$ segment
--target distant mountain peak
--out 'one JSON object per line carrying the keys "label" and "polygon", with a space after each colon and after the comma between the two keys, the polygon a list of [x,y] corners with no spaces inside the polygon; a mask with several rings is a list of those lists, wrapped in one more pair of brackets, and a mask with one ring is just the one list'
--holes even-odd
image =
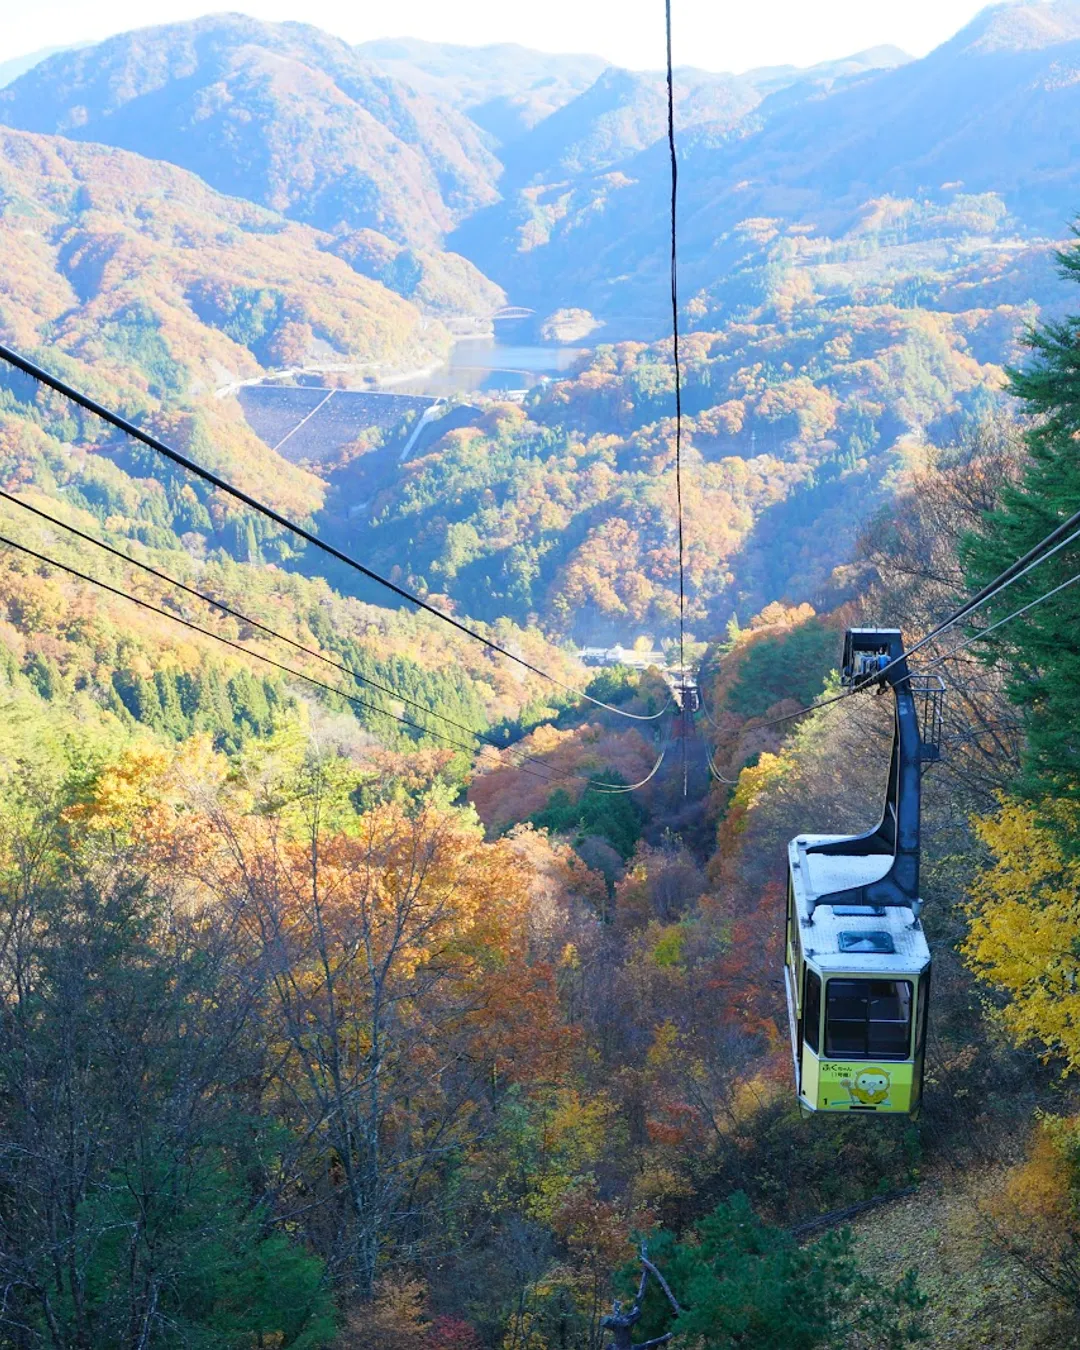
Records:
{"label": "distant mountain peak", "polygon": [[914,59],[911,54],[894,44],[879,44],[855,53],[845,59],[850,62],[864,65],[870,68],[890,68],[905,64]]}
{"label": "distant mountain peak", "polygon": [[804,86],[812,83],[828,87],[837,80],[848,79],[884,70],[891,70],[910,63],[914,58],[898,46],[891,44],[881,44],[845,56],[820,62],[807,67],[798,67],[789,65],[753,68],[740,77],[764,93],[772,93],[788,88]]}
{"label": "distant mountain peak", "polygon": [[511,144],[590,87],[608,64],[600,57],[584,54],[555,54],[533,50],[510,42],[476,46],[432,42],[408,36],[361,43],[355,50],[364,59],[395,78],[453,108],[463,111],[490,139],[493,146]]}
{"label": "distant mountain peak", "polygon": [[431,248],[462,217],[498,198],[494,182],[500,166],[472,121],[380,70],[341,39],[304,22],[272,23],[229,11],[119,34],[96,46],[53,56],[0,91],[0,122],[28,131],[102,142],[190,169],[221,192],[248,198],[319,228],[373,228],[402,242]]}
{"label": "distant mountain peak", "polygon": [[1040,50],[1080,39],[1080,0],[1005,0],[981,10],[973,20],[944,45],[945,49],[983,52]]}
{"label": "distant mountain peak", "polygon": [[497,42],[477,46],[466,44],[440,42],[413,37],[370,39],[358,45],[357,50],[368,56],[378,59],[392,59],[417,58],[446,60],[461,59],[469,60],[485,54],[528,59],[553,64],[583,60],[602,65],[602,58],[587,53],[544,53],[515,42]]}

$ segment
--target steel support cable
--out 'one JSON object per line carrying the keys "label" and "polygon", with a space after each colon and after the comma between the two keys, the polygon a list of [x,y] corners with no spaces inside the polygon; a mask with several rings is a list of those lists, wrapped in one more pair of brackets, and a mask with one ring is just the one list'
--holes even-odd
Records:
{"label": "steel support cable", "polygon": [[598,784],[589,779],[587,784],[601,795],[613,795],[617,793],[625,793],[638,790],[646,785],[655,775],[659,769],[667,753],[667,747],[663,747],[651,770],[644,778],[633,784],[624,785],[606,784]]}
{"label": "steel support cable", "polygon": [[4,345],[0,343],[0,359],[114,427],[328,555],[411,604],[455,628],[463,634],[576,697],[604,710],[635,721],[654,721],[666,712],[671,700],[657,713],[645,715],[632,713],[591,696],[538,667],[431,604],[413,592],[385,577],[299,524],[189,458],[120,415],[113,412]]}
{"label": "steel support cable", "polygon": [[[1012,564],[911,647],[865,681],[828,698],[795,711],[760,723],[753,729],[758,730],[784,724],[807,714],[828,708],[874,686],[881,675],[940,636],[1071,543],[1080,540],[1080,510],[1072,515],[1024,555]],[[1072,584],[1076,577],[989,628],[954,648],[951,652],[933,662],[930,669],[968,645]],[[702,700],[702,707],[707,719],[716,729],[720,728]],[[730,779],[719,779],[730,784]]]}
{"label": "steel support cable", "polygon": [[945,627],[949,627],[981,606],[1015,580],[1080,536],[1080,509],[1060,524],[1024,555],[988,583],[957,612],[945,625],[941,625],[919,643],[917,647],[928,641]]}
{"label": "steel support cable", "polygon": [[797,718],[829,707],[872,687],[874,682],[868,679],[866,682],[845,690],[822,701],[809,705],[794,712],[759,723],[753,730],[759,730],[782,724]]}
{"label": "steel support cable", "polygon": [[710,771],[716,780],[728,786],[736,786],[739,779],[730,779],[721,774],[716,766],[715,759],[706,741],[705,743],[707,760]]}
{"label": "steel support cable", "polygon": [[739,780],[735,779],[730,779],[721,774],[714,764],[711,760],[709,766],[711,775],[715,781],[726,786],[737,786]]}
{"label": "steel support cable", "polygon": [[707,741],[703,741],[706,751],[706,756],[709,769],[715,779],[730,786],[735,786],[738,780],[731,780],[722,775],[716,765],[715,757],[712,750]]}
{"label": "steel support cable", "polygon": [[[986,586],[974,597],[905,651],[860,683],[829,698],[786,715],[759,724],[758,729],[779,725],[798,717],[823,709],[875,686],[879,678],[901,661],[905,660],[977,610],[1073,542],[1080,540],[1080,528],[1072,528],[1080,519],[1079,511]],[[958,650],[969,644],[965,642],[953,650]],[[1032,603],[1040,603],[1044,596]]]}
{"label": "steel support cable", "polygon": [[677,250],[677,205],[678,171],[675,137],[674,104],[674,84],[672,50],[672,15],[671,0],[665,0],[666,42],[666,69],[669,149],[671,174],[670,209],[670,276],[676,416],[676,442],[675,465],[677,510],[679,594],[679,648],[680,668],[685,672],[684,633],[685,588],[684,579],[684,543],[681,462],[682,432],[681,372],[679,342]]}
{"label": "steel support cable", "polygon": [[934,669],[950,659],[962,650],[988,637],[991,633],[1025,614],[1039,605],[1080,581],[1080,573],[1076,573],[1064,582],[984,629],[970,636],[943,654],[937,657],[926,667],[927,671]]}
{"label": "steel support cable", "polygon": [[[37,551],[26,545],[0,535],[0,543],[18,551],[90,585],[95,586],[148,611],[171,620],[187,628],[325,691],[337,695],[353,705],[382,716],[388,717],[402,725],[441,740],[446,744],[472,755],[476,754],[476,745],[469,745],[432,728],[427,727],[320,680],[193,622],[179,614],[154,604]],[[516,770],[537,778],[547,786],[562,782],[577,780],[598,791],[619,791],[636,790],[652,777],[652,773],[639,784],[627,786],[594,780],[575,772],[562,773],[541,761],[537,761],[550,775],[543,775],[523,764],[501,764],[499,768]],[[189,588],[182,583],[173,583],[208,603],[287,641],[292,641],[239,614]],[[154,572],[147,565],[139,563],[107,545],[101,546],[124,561]],[[400,700],[402,696],[394,692],[393,697]],[[73,533],[82,534],[71,526]],[[87,536],[91,542],[101,543]],[[343,667],[350,675],[356,674]]]}
{"label": "steel support cable", "polygon": [[[0,498],[12,503],[54,526],[61,528],[78,538],[95,546],[123,562],[131,565],[219,611],[246,624],[347,675],[351,678],[487,744],[501,753],[512,748],[498,743],[492,738],[401,693],[392,687],[363,675],[350,667],[173,577],[56,517],[0,488]],[[565,777],[534,755],[524,757],[560,778]]]}
{"label": "steel support cable", "polygon": [[717,721],[710,713],[703,697],[701,697],[700,702],[702,711],[708,723],[716,730],[724,730]]}
{"label": "steel support cable", "polygon": [[985,587],[973,598],[904,652],[902,657],[896,658],[876,674],[883,673],[902,660],[907,658],[950,629],[1066,547],[1080,539],[1080,526],[1073,528],[1080,520],[1080,512],[1078,512]]}
{"label": "steel support cable", "polygon": [[[945,631],[957,620],[951,619],[914,646],[907,652],[859,684],[821,702],[760,724],[754,730],[775,726],[812,712],[824,709],[875,686],[880,675],[935,636]],[[1080,580],[1080,572],[984,630],[971,636],[931,662],[925,669],[932,670],[964,649],[1066,589]],[[979,604],[984,604],[1047,558],[1080,536],[1080,530],[1059,543],[1047,553],[1030,562],[1020,572],[1015,572],[1005,581],[985,594]],[[968,617],[975,610],[968,605],[961,617]]]}

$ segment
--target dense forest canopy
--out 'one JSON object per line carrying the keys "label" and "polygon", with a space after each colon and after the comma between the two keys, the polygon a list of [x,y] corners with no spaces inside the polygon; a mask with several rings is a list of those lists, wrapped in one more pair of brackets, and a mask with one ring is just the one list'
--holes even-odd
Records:
{"label": "dense forest canopy", "polygon": [[[146,29],[47,57],[0,88],[0,339],[426,602],[424,611],[328,559],[289,530],[0,361],[0,1349],[599,1350],[661,1340],[676,1350],[886,1350],[912,1343],[1026,1350],[1079,1344],[1080,1132],[1077,537],[919,654],[946,678],[944,757],[923,775],[923,896],[935,975],[922,1117],[799,1116],[780,975],[788,839],[807,831],[858,832],[878,820],[892,724],[887,698],[832,700],[845,628],[894,625],[917,638],[1079,508],[1077,175],[1068,140],[1080,62],[1077,0],[990,8],[923,60],[885,47],[801,70],[674,73],[681,176],[681,518],[666,268],[668,175],[664,81],[590,58],[400,40],[353,48],[311,26],[224,15]],[[481,333],[508,301],[531,344],[584,344],[570,365],[515,398],[482,389],[375,428],[311,461],[256,436],[236,395],[248,381],[312,395],[382,391],[446,359],[455,335]],[[702,702],[695,720],[674,715],[682,526],[686,643]],[[615,646],[620,665],[587,667],[576,646]]]}

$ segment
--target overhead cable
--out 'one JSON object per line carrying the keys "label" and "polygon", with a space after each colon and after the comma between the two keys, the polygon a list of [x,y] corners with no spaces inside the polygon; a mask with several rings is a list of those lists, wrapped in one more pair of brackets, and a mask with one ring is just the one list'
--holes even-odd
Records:
{"label": "overhead cable", "polygon": [[826,699],[806,706],[791,713],[758,723],[753,729],[757,730],[783,724],[796,718],[825,709],[873,686],[873,682],[869,680],[867,682],[854,686]]}
{"label": "overhead cable", "polygon": [[589,779],[589,785],[603,795],[611,795],[636,791],[645,786],[655,775],[666,757],[667,747],[663,747],[652,768],[647,775],[636,783],[623,785],[609,784],[598,784]]}
{"label": "overhead cable", "polygon": [[950,626],[982,605],[1032,568],[1080,537],[1080,509],[1060,524],[1024,555],[982,588],[946,623],[922,640],[913,650],[927,641],[945,626]]}
{"label": "overhead cable", "polygon": [[701,698],[701,709],[704,714],[706,719],[713,728],[717,730],[722,730],[721,724],[715,719],[709,711],[707,705],[703,696]]}
{"label": "overhead cable", "polygon": [[679,596],[679,665],[685,671],[684,632],[685,589],[684,576],[684,542],[681,461],[682,437],[682,410],[679,338],[677,252],[677,216],[678,170],[675,137],[674,102],[674,81],[672,51],[672,13],[671,0],[665,0],[666,40],[666,69],[669,153],[670,157],[670,287],[671,297],[676,418],[676,441],[675,464],[677,512]]}
{"label": "overhead cable", "polygon": [[721,783],[730,786],[736,786],[739,779],[730,779],[720,773],[716,765],[714,756],[706,741],[705,743],[707,760],[710,771],[715,779]]}
{"label": "overhead cable", "polygon": [[654,714],[636,714],[607,703],[576,688],[495,642],[406,588],[384,576],[215,473],[205,468],[120,415],[110,410],[4,345],[0,343],[0,358],[41,384],[53,390],[114,427],[323,552],[411,604],[453,627],[463,634],[571,694],[611,713],[636,721],[651,721],[663,716],[671,702]]}
{"label": "overhead cable", "polygon": [[1080,540],[1080,512],[1077,512],[1020,559],[995,578],[951,616],[939,624],[904,653],[903,657],[895,658],[888,668],[897,661],[910,656],[972,614],[1009,587],[1070,544]]}
{"label": "overhead cable", "polygon": [[[135,567],[176,589],[237,620],[262,632],[271,638],[282,642],[307,655],[396,700],[482,741],[501,752],[512,748],[500,744],[491,737],[411,698],[392,687],[381,683],[305,644],[218,600],[48,513],[1,488],[0,498],[16,505],[52,525],[63,529],[74,536]],[[551,767],[531,754],[527,759],[555,772]]]}
{"label": "overhead cable", "polygon": [[[476,752],[476,745],[468,745],[433,728],[427,727],[329,684],[190,620],[181,615],[114,586],[7,537],[0,534],[0,545],[5,545],[92,586],[97,587],[119,598],[127,600],[143,609],[173,621],[187,628],[324,691],[333,694],[362,709],[391,719],[408,728],[436,738],[448,745],[472,755]],[[537,761],[548,773],[542,776],[526,764],[500,765],[501,769],[512,768],[537,778],[546,785],[575,779],[584,783],[586,789],[592,788],[602,793],[632,791],[648,782],[659,767],[659,761],[647,777],[638,784],[624,785],[595,780],[575,772],[562,773],[541,761]],[[289,640],[261,625],[180,583],[174,584],[212,605],[269,632],[274,636]],[[166,580],[164,575],[106,545],[101,545],[109,552]],[[393,697],[400,701],[402,696],[392,690]],[[469,734],[475,736],[479,734],[470,730]],[[352,676],[356,673],[343,668]],[[72,527],[74,533],[82,534]]]}
{"label": "overhead cable", "polygon": [[[827,699],[807,706],[789,714],[760,723],[756,729],[762,729],[787,722],[811,712],[816,712],[875,686],[882,675],[970,616],[998,595],[1072,543],[1080,540],[1080,510],[1071,516],[1024,555],[982,588],[978,593],[901,654],[861,682]],[[1071,583],[1067,582],[996,624],[995,629]],[[988,629],[969,640],[974,642],[992,630]],[[971,643],[965,641],[953,650],[958,651]]]}
{"label": "overhead cable", "polygon": [[1021,616],[1080,581],[1079,572],[1062,583],[984,629],[972,635],[932,661],[926,669],[931,670],[949,660],[962,650],[987,637],[993,632]]}
{"label": "overhead cable", "polygon": [[[1077,512],[1025,554],[982,588],[979,592],[900,655],[894,658],[864,681],[830,699],[802,711],[813,711],[873,687],[883,675],[902,661],[906,660],[989,602],[1070,544],[1080,540],[1080,512]],[[801,715],[794,713],[761,725],[768,726]],[[965,642],[954,650],[970,645]]]}

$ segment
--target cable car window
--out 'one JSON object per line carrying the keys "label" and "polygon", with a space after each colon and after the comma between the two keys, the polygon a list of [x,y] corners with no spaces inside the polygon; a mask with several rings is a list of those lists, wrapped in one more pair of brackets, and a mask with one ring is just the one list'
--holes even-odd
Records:
{"label": "cable car window", "polygon": [[908,981],[851,979],[831,979],[828,983],[826,1002],[826,1055],[831,1058],[870,1058],[903,1059],[909,1055],[912,1008],[912,984]]}
{"label": "cable car window", "polygon": [[838,950],[846,954],[852,952],[885,955],[895,954],[895,945],[892,937],[888,932],[860,930],[853,932],[839,932],[838,937]]}
{"label": "cable car window", "polygon": [[805,978],[805,1004],[803,1016],[803,1036],[805,1045],[814,1052],[818,1052],[821,1002],[821,977],[814,971],[807,968]]}
{"label": "cable car window", "polygon": [[795,919],[795,905],[793,889],[789,878],[788,893],[788,900],[786,916],[786,945],[788,956],[788,963],[794,967],[794,942],[793,938]]}

